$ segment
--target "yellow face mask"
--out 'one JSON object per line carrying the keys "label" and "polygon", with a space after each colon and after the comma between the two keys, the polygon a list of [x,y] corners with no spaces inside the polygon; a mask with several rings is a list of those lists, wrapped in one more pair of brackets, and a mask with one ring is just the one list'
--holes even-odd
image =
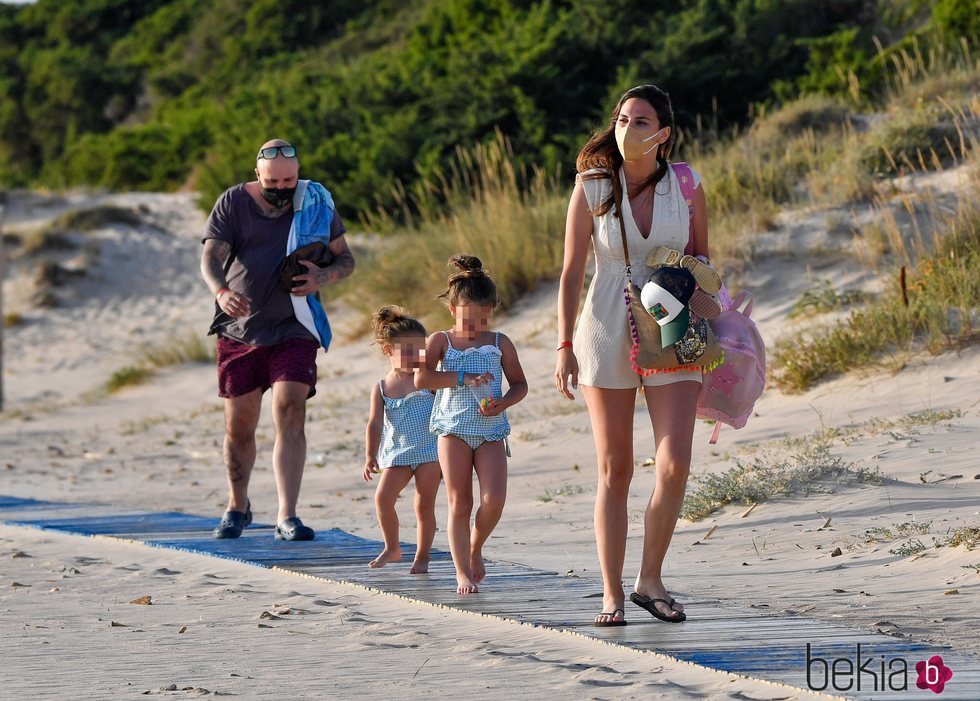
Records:
{"label": "yellow face mask", "polygon": [[615,131],[616,140],[620,152],[625,161],[632,161],[639,160],[657,149],[660,143],[657,139],[668,127],[664,127],[652,135],[644,137],[641,131],[629,125],[622,126],[617,125]]}

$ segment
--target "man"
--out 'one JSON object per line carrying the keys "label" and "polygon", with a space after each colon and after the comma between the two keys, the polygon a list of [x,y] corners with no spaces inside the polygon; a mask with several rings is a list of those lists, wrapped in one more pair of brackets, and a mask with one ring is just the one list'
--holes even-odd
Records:
{"label": "man", "polygon": [[[216,538],[237,538],[253,519],[247,492],[256,454],[255,434],[264,390],[271,388],[272,408],[276,433],[272,459],[278,493],[277,540],[313,540],[316,534],[297,517],[296,509],[306,454],[305,401],[315,393],[317,348],[329,344],[329,328],[317,295],[320,289],[351,275],[355,263],[344,237],[346,230],[327,191],[319,184],[298,179],[300,165],[296,149],[284,139],[266,141],[257,155],[255,172],[258,180],[231,187],[219,197],[208,220],[201,264],[202,274],[217,302],[210,333],[218,334],[218,367],[219,395],[225,399],[224,457],[230,494],[227,509],[214,534]],[[280,280],[288,247],[294,247],[299,227],[310,229],[308,212],[316,213],[313,233],[326,245],[298,261],[298,273]],[[302,193],[319,196],[315,207],[308,207]],[[314,325],[305,319],[313,309],[322,323]],[[297,185],[301,189],[299,210],[293,211]]]}

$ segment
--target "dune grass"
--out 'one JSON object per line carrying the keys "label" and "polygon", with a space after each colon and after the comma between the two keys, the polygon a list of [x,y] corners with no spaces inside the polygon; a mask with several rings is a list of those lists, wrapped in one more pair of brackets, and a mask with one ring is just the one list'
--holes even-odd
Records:
{"label": "dune grass", "polygon": [[813,287],[802,294],[789,312],[789,318],[793,319],[838,310],[865,300],[868,296],[860,290],[852,289],[846,289],[839,292],[834,289],[830,281],[826,279],[820,279],[814,282]]}
{"label": "dune grass", "polygon": [[689,135],[683,153],[702,173],[708,198],[712,258],[736,269],[751,256],[750,233],[770,229],[780,208],[789,205],[836,206],[873,199],[882,183],[893,176],[941,169],[967,160],[980,136],[980,104],[976,97],[980,83],[980,63],[965,46],[961,52],[938,51],[924,57],[913,48],[888,57],[889,88],[880,100],[871,100],[857,89],[851,100],[814,95],[802,97],[769,114],[762,114],[742,135],[703,143]]}
{"label": "dune grass", "polygon": [[216,359],[216,347],[214,341],[204,339],[195,332],[188,330],[172,337],[163,344],[152,346],[144,346],[139,352],[136,363],[116,371],[110,376],[105,385],[105,390],[111,394],[125,387],[144,383],[153,378],[157,369],[189,363],[214,363]]}
{"label": "dune grass", "polygon": [[141,364],[151,368],[161,368],[188,363],[211,363],[216,362],[216,345],[213,338],[205,338],[193,331],[187,330],[173,336],[164,345],[148,346],[141,349],[140,354]]}
{"label": "dune grass", "polygon": [[109,205],[100,205],[93,207],[71,210],[60,215],[43,227],[16,234],[19,244],[15,257],[22,257],[75,248],[76,244],[70,234],[90,232],[103,227],[118,224],[135,227],[143,223],[138,214],[131,209]]}
{"label": "dune grass", "polygon": [[94,207],[72,210],[65,212],[48,225],[47,229],[51,231],[92,231],[109,225],[120,224],[131,226],[138,226],[143,222],[137,213],[130,209],[111,205],[100,205]]}
{"label": "dune grass", "polygon": [[980,183],[976,183],[969,194],[961,199],[959,210],[939,222],[930,248],[917,241],[907,247],[896,223],[890,224],[889,238],[899,251],[898,259],[907,271],[905,291],[901,287],[899,273],[888,291],[835,326],[819,326],[779,340],[774,353],[774,380],[781,389],[792,392],[805,391],[821,380],[857,368],[877,365],[900,354],[924,348],[933,354],[965,346],[980,338],[978,315],[980,308],[980,208],[976,201]]}
{"label": "dune grass", "polygon": [[773,452],[765,452],[749,461],[735,460],[735,467],[721,473],[706,475],[695,479],[697,486],[686,493],[680,514],[685,520],[698,521],[730,503],[748,505],[761,503],[779,496],[825,492],[829,489],[828,480],[874,483],[880,476],[857,467],[830,453],[829,444],[823,440],[815,439],[806,442],[783,456]]}
{"label": "dune grass", "polygon": [[122,368],[114,372],[106,382],[105,386],[106,392],[113,393],[119,391],[125,387],[132,386],[144,383],[153,377],[154,373],[153,369],[144,366],[134,365]]}
{"label": "dune grass", "polygon": [[466,253],[478,256],[498,286],[502,309],[506,309],[543,281],[556,279],[561,268],[566,200],[561,185],[541,171],[519,169],[503,136],[472,151],[458,150],[455,168],[436,182],[428,182],[410,194],[399,193],[409,225],[398,226],[380,209],[367,223],[383,237],[358,264],[357,280],[343,290],[348,301],[367,318],[381,305],[398,303],[428,324],[446,324],[450,320],[443,304],[435,299],[445,288],[450,271],[446,261],[453,255]]}

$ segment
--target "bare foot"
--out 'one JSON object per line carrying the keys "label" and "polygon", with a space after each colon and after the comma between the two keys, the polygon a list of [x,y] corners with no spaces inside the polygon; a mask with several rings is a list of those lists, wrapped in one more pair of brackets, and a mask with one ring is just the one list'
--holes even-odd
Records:
{"label": "bare foot", "polygon": [[413,563],[409,571],[409,574],[424,574],[428,573],[429,559],[416,558]]}
{"label": "bare foot", "polygon": [[486,569],[482,555],[482,553],[475,551],[471,553],[471,567],[473,574],[473,581],[477,583],[482,582],[486,575]]}
{"label": "bare foot", "polygon": [[465,577],[457,576],[457,594],[464,595],[478,593],[478,587],[473,581]]}
{"label": "bare foot", "polygon": [[374,559],[368,564],[372,568],[380,568],[391,562],[401,561],[402,555],[401,547],[392,549],[386,548]]}

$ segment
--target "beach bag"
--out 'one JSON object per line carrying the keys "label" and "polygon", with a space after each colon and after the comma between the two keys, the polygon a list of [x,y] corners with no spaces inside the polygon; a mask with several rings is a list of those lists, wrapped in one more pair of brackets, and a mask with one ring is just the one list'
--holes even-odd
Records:
{"label": "beach bag", "polygon": [[723,423],[738,429],[745,425],[765,387],[766,353],[765,345],[756,325],[750,318],[753,306],[751,295],[745,291],[740,292],[733,301],[724,287],[720,294],[723,312],[709,322],[724,353],[724,362],[719,366],[704,373],[697,405],[697,418],[716,421],[709,443],[714,445],[717,441]]}
{"label": "beach bag", "polygon": [[[663,346],[660,326],[641,301],[641,291],[633,281],[624,220],[622,214],[622,194],[620,190],[618,180],[613,178],[613,191],[621,232],[627,278],[624,296],[631,339],[630,361],[633,371],[642,376],[666,372],[701,371],[713,368],[723,360],[721,349],[705,319],[693,313],[689,314],[690,322],[686,333],[675,343]],[[682,191],[688,203],[689,213],[692,208],[693,185],[690,168],[685,163],[673,164],[679,177],[683,179]],[[693,251],[693,223],[687,249]]]}

